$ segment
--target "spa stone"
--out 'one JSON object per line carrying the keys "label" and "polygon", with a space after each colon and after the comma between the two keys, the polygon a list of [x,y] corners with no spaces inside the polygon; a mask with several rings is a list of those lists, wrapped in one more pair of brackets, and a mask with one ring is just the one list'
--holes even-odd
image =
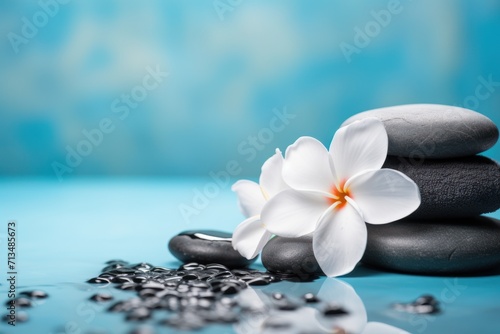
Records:
{"label": "spa stone", "polygon": [[399,170],[409,177],[418,185],[421,195],[421,206],[407,218],[412,219],[425,219],[467,217],[493,212],[500,208],[500,166],[494,161],[488,158],[480,156],[449,159],[428,159],[420,161],[414,161],[404,158],[388,157],[383,167]]}
{"label": "spa stone", "polygon": [[208,230],[200,230],[198,231],[188,231],[182,232],[174,237],[169,242],[168,247],[170,251],[176,258],[185,263],[192,262],[196,262],[202,264],[219,263],[232,268],[244,267],[254,262],[256,258],[249,260],[240,255],[237,251],[233,249],[231,241],[232,236],[230,233]]}
{"label": "spa stone", "polygon": [[500,221],[496,219],[482,216],[469,218],[443,220],[423,221],[401,221],[389,224],[379,225],[367,224],[368,232],[368,238],[367,247],[362,262],[377,268],[400,272],[431,275],[479,273],[495,268],[500,268]]}
{"label": "spa stone", "polygon": [[453,106],[430,104],[413,104],[374,109],[357,114],[346,120],[341,126],[369,117],[375,117],[383,121],[388,134],[389,142],[388,155],[416,158],[445,158],[469,156],[480,153],[490,148],[497,142],[499,134],[498,128],[490,119],[483,115],[468,109]]}
{"label": "spa stone", "polygon": [[311,236],[304,236],[297,238],[286,238],[276,236],[269,241],[264,248],[261,255],[262,262],[266,269],[271,272],[288,273],[294,274],[298,276],[305,276],[319,274],[323,275],[323,273],[314,256]]}

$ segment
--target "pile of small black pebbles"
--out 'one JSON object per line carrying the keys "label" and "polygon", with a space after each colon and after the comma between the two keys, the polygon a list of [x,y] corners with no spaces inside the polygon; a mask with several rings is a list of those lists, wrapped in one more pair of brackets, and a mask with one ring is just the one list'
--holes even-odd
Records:
{"label": "pile of small black pebbles", "polygon": [[[185,330],[202,328],[209,323],[233,323],[238,322],[238,307],[236,297],[237,293],[249,286],[260,286],[284,280],[293,281],[310,281],[315,279],[319,276],[300,277],[296,275],[265,272],[252,269],[230,269],[223,265],[214,263],[205,265],[194,263],[185,264],[177,269],[159,267],[146,263],[131,264],[121,260],[109,260],[99,276],[89,279],[88,283],[109,285],[114,284],[116,289],[133,291],[136,295],[132,298],[115,302],[108,308],[108,312],[121,312],[125,314],[125,319],[131,321],[144,321],[150,319],[156,310],[166,310],[175,314],[161,322],[161,324]],[[112,301],[113,295],[98,293],[89,298],[94,301],[99,302]],[[315,299],[312,295],[307,298]]]}

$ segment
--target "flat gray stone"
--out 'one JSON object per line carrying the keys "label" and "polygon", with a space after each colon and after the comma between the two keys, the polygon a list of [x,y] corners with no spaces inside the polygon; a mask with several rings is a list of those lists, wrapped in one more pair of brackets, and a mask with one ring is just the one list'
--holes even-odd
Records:
{"label": "flat gray stone", "polygon": [[354,121],[370,117],[375,117],[383,121],[388,134],[389,142],[388,155],[416,158],[439,158],[462,157],[478,154],[490,148],[497,142],[499,135],[498,127],[488,117],[468,109],[451,106],[431,104],[415,104],[411,105],[404,105],[375,109],[356,114],[345,121],[342,126],[348,125]]}
{"label": "flat gray stone", "polygon": [[496,268],[500,269],[500,221],[496,219],[485,217],[425,221],[403,221],[382,225],[375,225],[367,224],[368,232],[368,238],[367,247],[362,262],[377,268],[400,272],[437,275],[442,274],[458,274],[479,273]]}
{"label": "flat gray stone", "polygon": [[312,244],[312,236],[305,236],[297,238],[286,238],[276,236],[269,241],[264,248],[261,254],[261,260],[266,269],[271,272],[275,272],[295,274],[300,277],[317,274],[323,274],[321,269],[314,256]]}
{"label": "flat gray stone", "polygon": [[496,211],[500,208],[500,166],[494,161],[488,158],[480,156],[449,159],[434,159],[414,160],[407,158],[388,157],[383,167],[401,171],[414,181],[418,185],[421,195],[421,206],[407,218],[414,219],[431,219],[475,216]]}
{"label": "flat gray stone", "polygon": [[169,241],[168,246],[169,250],[176,258],[185,263],[194,262],[202,264],[219,263],[231,268],[245,267],[254,262],[257,258],[249,260],[240,255],[237,251],[233,249],[231,241],[232,234],[225,232],[210,230],[194,230],[192,231],[184,231],[175,236]]}

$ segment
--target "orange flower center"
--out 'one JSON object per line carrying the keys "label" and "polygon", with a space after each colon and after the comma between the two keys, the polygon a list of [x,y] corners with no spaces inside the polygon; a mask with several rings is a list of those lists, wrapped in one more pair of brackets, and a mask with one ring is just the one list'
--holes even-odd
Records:
{"label": "orange flower center", "polygon": [[335,184],[332,188],[331,193],[332,197],[328,199],[330,205],[332,205],[338,203],[336,207],[336,209],[341,209],[347,204],[347,200],[346,197],[348,197],[352,198],[349,188],[345,188],[345,181],[343,181],[339,184],[338,188]]}

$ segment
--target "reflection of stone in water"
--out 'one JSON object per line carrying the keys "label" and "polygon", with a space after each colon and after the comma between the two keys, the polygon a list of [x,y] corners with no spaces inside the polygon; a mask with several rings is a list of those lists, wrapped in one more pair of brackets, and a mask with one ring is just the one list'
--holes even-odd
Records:
{"label": "reflection of stone in water", "polygon": [[439,302],[431,295],[424,295],[409,303],[397,303],[392,306],[396,310],[410,313],[423,314],[433,314],[440,313]]}

